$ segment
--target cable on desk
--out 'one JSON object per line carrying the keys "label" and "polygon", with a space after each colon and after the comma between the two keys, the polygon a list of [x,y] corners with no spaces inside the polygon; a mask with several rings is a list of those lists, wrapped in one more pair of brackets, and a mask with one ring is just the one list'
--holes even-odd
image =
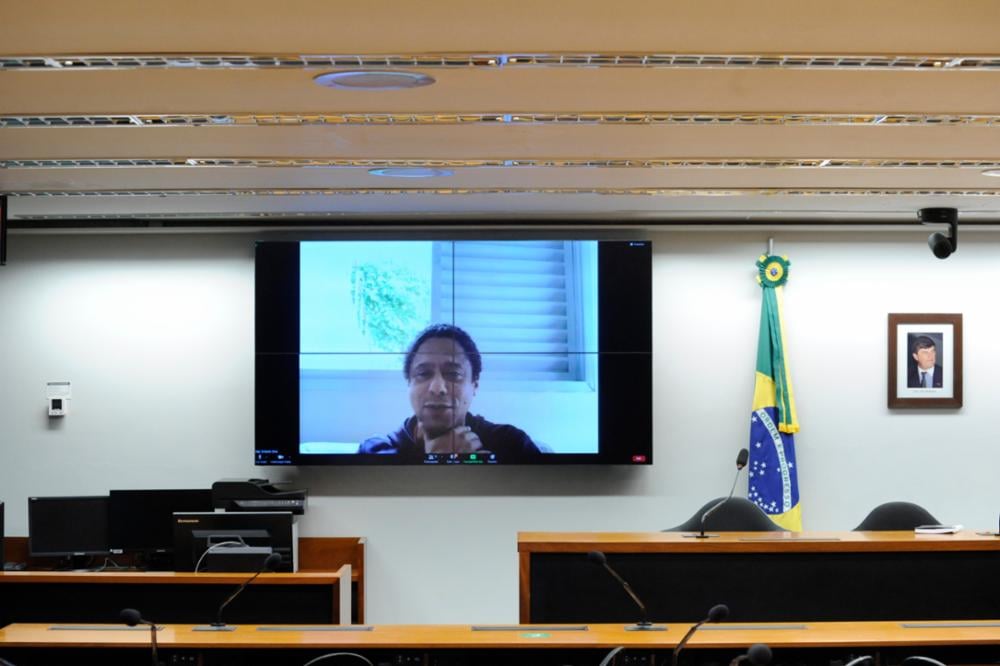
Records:
{"label": "cable on desk", "polygon": [[310,666],[323,660],[330,658],[341,657],[352,657],[360,660],[371,666],[375,665],[368,659],[362,655],[350,652],[336,652],[334,653],[328,653],[312,659],[304,664],[303,666]]}
{"label": "cable on desk", "polygon": [[618,653],[624,649],[624,646],[618,646],[610,651],[602,660],[598,666],[607,666]]}
{"label": "cable on desk", "polygon": [[130,567],[118,564],[113,558],[106,557],[101,565],[93,571],[100,572],[105,571],[110,569],[113,570],[126,570],[130,569]]}
{"label": "cable on desk", "polygon": [[901,666],[947,666],[942,662],[926,656],[911,656],[904,659]]}
{"label": "cable on desk", "polygon": [[194,568],[194,573],[198,573],[202,562],[207,555],[217,549],[224,547],[242,547],[247,545],[242,540],[236,541],[229,540],[217,543],[206,549],[198,560]]}

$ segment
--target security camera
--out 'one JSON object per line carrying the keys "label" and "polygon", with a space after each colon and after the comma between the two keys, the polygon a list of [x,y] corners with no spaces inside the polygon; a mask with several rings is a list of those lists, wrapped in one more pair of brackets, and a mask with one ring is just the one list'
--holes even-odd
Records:
{"label": "security camera", "polygon": [[952,224],[956,224],[958,220],[958,210],[954,208],[942,207],[933,207],[931,208],[923,208],[918,210],[918,219],[923,223],[928,224],[933,223]]}
{"label": "security camera", "polygon": [[940,232],[932,233],[928,239],[928,244],[933,254],[940,259],[944,259],[950,256],[957,248],[957,232],[958,210],[954,208],[935,207],[918,209],[918,219],[924,224],[948,224],[950,229],[950,236]]}

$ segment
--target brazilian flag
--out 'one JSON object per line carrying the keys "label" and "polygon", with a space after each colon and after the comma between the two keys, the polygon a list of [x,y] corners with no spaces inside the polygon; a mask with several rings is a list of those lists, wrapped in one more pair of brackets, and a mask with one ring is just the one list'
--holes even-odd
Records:
{"label": "brazilian flag", "polygon": [[787,281],[790,264],[785,256],[762,255],[756,263],[763,296],[759,334],[749,442],[749,484],[748,497],[770,516],[775,523],[789,530],[801,531],[802,525],[793,435],[799,428],[789,368],[785,354],[782,286]]}

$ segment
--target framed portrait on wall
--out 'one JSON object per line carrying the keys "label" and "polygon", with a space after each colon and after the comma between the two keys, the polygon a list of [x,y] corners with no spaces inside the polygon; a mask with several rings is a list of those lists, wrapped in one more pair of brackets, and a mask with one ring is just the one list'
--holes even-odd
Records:
{"label": "framed portrait on wall", "polygon": [[962,314],[916,314],[890,313],[888,317],[888,408],[958,408],[962,406]]}

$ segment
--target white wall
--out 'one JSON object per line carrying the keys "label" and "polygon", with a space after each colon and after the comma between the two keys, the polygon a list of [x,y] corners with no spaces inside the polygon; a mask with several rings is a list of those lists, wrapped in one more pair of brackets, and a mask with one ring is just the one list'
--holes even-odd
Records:
{"label": "white wall", "polygon": [[[705,501],[728,491],[736,450],[745,444],[760,304],[753,263],[765,246],[766,232],[725,233],[709,230],[654,232],[655,466],[644,468],[311,468],[280,470],[252,467],[252,238],[242,235],[10,236],[9,265],[0,269],[0,498],[7,501],[7,534],[25,535],[27,495],[103,493],[113,487],[206,487],[219,478],[259,475],[291,479],[311,489],[310,508],[299,527],[306,536],[359,535],[368,537],[368,621],[379,623],[513,622],[517,619],[516,532],[520,530],[654,530],[680,523]],[[959,251],[945,262],[933,258],[925,245],[927,231],[778,233],[775,249],[793,261],[786,297],[788,347],[802,425],[797,444],[806,529],[850,529],[877,503],[893,499],[918,500],[941,520],[978,528],[996,528],[1000,494],[995,478],[1000,449],[993,443],[1000,421],[994,378],[1000,374],[1000,351],[994,343],[1000,322],[993,293],[1000,280],[1000,235],[964,231]],[[886,321],[888,312],[962,312],[965,326],[965,407],[957,411],[891,411],[886,408]],[[56,379],[73,382],[71,415],[51,422],[44,414],[45,383]]]}

